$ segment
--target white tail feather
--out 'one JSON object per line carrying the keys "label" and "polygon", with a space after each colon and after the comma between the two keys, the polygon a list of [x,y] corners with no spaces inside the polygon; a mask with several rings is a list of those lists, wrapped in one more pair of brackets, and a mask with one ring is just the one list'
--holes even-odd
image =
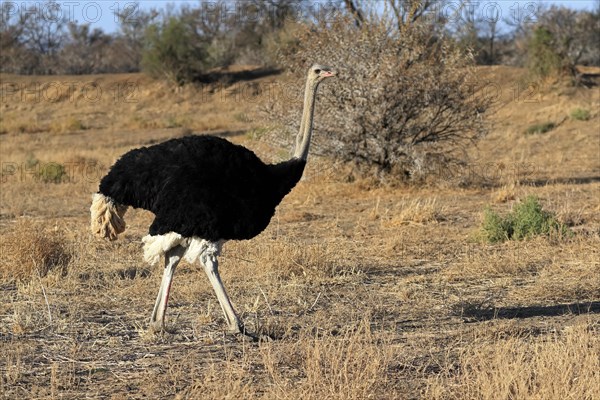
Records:
{"label": "white tail feather", "polygon": [[93,233],[102,238],[106,238],[110,240],[116,240],[118,235],[124,231],[126,227],[126,224],[123,217],[128,207],[123,205],[116,204],[112,199],[100,193],[93,194],[92,203],[90,208],[91,216],[91,229]]}

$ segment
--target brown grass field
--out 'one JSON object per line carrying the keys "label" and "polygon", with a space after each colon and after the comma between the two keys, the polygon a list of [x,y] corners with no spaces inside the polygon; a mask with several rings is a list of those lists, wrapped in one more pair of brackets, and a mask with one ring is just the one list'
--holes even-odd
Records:
{"label": "brown grass field", "polygon": [[[248,328],[271,334],[277,340],[255,344],[224,333],[226,325],[215,296],[200,266],[182,263],[177,270],[168,313],[168,333],[152,336],[146,329],[163,271],[143,265],[141,240],[153,217],[148,211],[130,210],[127,214],[128,229],[116,243],[99,242],[89,231],[89,203],[102,175],[120,155],[130,149],[194,132],[219,134],[256,151],[265,160],[276,161],[290,153],[259,139],[267,123],[260,109],[271,89],[290,78],[279,74],[231,84],[174,90],[142,75],[31,77],[1,76],[0,154],[2,167],[0,203],[0,394],[3,398],[102,399],[558,399],[600,399],[600,92],[597,86],[579,89],[553,83],[528,87],[523,70],[506,67],[479,68],[479,78],[496,98],[493,112],[488,115],[492,132],[470,151],[470,162],[465,168],[445,170],[429,185],[378,187],[367,180],[349,182],[335,178],[341,169],[327,159],[311,157],[304,179],[281,204],[267,231],[251,241],[226,243],[220,264],[224,283]],[[543,206],[572,228],[574,236],[489,244],[476,240],[486,205],[503,214],[527,195],[537,195]],[[546,133],[525,135],[529,126],[553,122],[557,127]],[[570,116],[577,107],[590,111],[586,121]],[[300,108],[300,96],[283,99]],[[327,112],[317,104],[317,114]]]}

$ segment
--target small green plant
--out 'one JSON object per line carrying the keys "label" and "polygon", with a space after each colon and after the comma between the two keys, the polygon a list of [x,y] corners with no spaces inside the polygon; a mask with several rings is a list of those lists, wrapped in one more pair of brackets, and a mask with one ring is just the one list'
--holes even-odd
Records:
{"label": "small green plant", "polygon": [[180,118],[173,116],[168,116],[166,119],[164,126],[165,128],[169,129],[183,127],[184,125]]}
{"label": "small green plant", "polygon": [[522,240],[531,238],[537,235],[566,237],[571,235],[572,233],[567,226],[559,222],[553,214],[547,211],[543,210],[539,200],[534,196],[529,196],[520,203],[514,206],[513,210],[508,214],[504,218],[489,208],[484,209],[484,215],[481,232],[483,239],[491,243],[502,242],[508,240]]}
{"label": "small green plant", "polygon": [[35,179],[44,183],[61,183],[68,180],[68,174],[64,165],[55,162],[45,163],[40,162],[32,153],[27,155],[25,163],[25,168],[32,173],[32,175]]}
{"label": "small green plant", "polygon": [[484,216],[482,226],[482,234],[486,241],[493,243],[507,241],[512,235],[512,227],[511,227],[508,219],[504,219],[489,207],[484,210]]}
{"label": "small green plant", "polygon": [[535,124],[528,127],[525,132],[526,135],[541,134],[546,133],[552,130],[557,126],[554,122],[547,122],[545,123]]}
{"label": "small green plant", "polygon": [[260,140],[265,134],[269,132],[269,128],[260,127],[262,128],[255,128],[250,130],[246,132],[246,137],[253,140]]}
{"label": "small green plant", "polygon": [[248,123],[252,121],[251,119],[247,113],[240,112],[233,115],[234,120],[238,121],[239,122]]}
{"label": "small green plant", "polygon": [[64,165],[57,163],[49,163],[38,166],[36,173],[36,175],[39,180],[44,183],[60,183],[68,179],[68,174]]}
{"label": "small green plant", "polygon": [[28,153],[26,157],[25,164],[26,169],[30,170],[35,168],[39,163],[40,162],[33,153]]}
{"label": "small green plant", "polygon": [[590,119],[590,114],[589,110],[581,108],[577,108],[572,111],[570,115],[572,120],[586,121]]}

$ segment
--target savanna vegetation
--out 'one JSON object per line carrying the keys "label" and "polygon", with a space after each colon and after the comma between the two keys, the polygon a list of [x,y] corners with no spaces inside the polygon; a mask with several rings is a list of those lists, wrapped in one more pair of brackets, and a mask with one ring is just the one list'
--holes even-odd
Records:
{"label": "savanna vegetation", "polygon": [[[454,399],[594,399],[600,397],[600,164],[598,50],[593,44],[598,31],[598,10],[576,11],[555,7],[526,10],[504,25],[468,8],[461,11],[462,20],[438,18],[434,1],[386,1],[387,18],[359,0],[338,1],[316,9],[305,1],[244,2],[262,18],[235,19],[222,1],[153,10],[132,7],[120,10],[119,31],[110,34],[85,25],[23,17],[2,3],[0,153],[0,395],[5,398],[43,398]],[[88,207],[102,175],[126,150],[193,133],[220,135],[250,148],[268,162],[287,158],[300,112],[304,70],[314,61],[330,63],[340,71],[339,77],[324,84],[316,106],[315,139],[305,177],[279,207],[268,229],[254,240],[225,244],[220,271],[236,307],[249,329],[273,336],[272,342],[251,343],[228,334],[211,287],[199,266],[182,263],[176,272],[166,333],[149,334],[147,324],[162,272],[143,264],[140,240],[154,216],[143,210],[128,210],[128,229],[116,243],[100,242],[90,234]]]}

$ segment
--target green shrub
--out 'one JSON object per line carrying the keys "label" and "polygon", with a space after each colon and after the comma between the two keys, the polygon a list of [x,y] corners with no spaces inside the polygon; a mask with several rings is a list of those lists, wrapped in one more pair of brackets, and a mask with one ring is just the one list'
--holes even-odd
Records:
{"label": "green shrub", "polygon": [[43,163],[30,153],[27,156],[25,163],[25,168],[32,173],[32,176],[38,181],[45,183],[61,183],[69,180],[68,173],[64,165],[55,162]]}
{"label": "green shrub", "polygon": [[26,157],[25,163],[25,167],[29,170],[33,169],[39,165],[40,161],[37,159],[33,153],[28,153]]}
{"label": "green shrub", "polygon": [[38,167],[36,174],[37,179],[44,183],[61,183],[64,181],[68,180],[68,174],[65,167],[61,164],[55,163],[48,163]]}
{"label": "green shrub", "polygon": [[504,219],[490,208],[488,206],[484,211],[484,216],[482,226],[482,234],[486,240],[493,243],[498,242],[502,242],[509,239],[512,235],[512,228],[508,219]]}
{"label": "green shrub", "polygon": [[528,69],[531,76],[536,79],[545,78],[559,73],[561,68],[561,60],[555,49],[554,37],[551,31],[544,26],[540,26],[533,31],[533,34],[528,43]]}
{"label": "green shrub", "polygon": [[543,210],[539,200],[534,196],[528,196],[525,200],[514,206],[513,210],[504,217],[499,215],[488,207],[484,211],[484,216],[481,231],[484,240],[493,243],[508,240],[522,240],[531,238],[535,236],[566,237],[571,235],[572,233],[567,226],[559,222],[554,215],[547,211]]}
{"label": "green shrub", "polygon": [[589,110],[580,108],[575,108],[571,113],[571,119],[583,121],[586,121],[590,119],[590,114]]}
{"label": "green shrub", "polygon": [[557,234],[560,236],[567,236],[569,233],[567,226],[559,222],[553,214],[544,210],[536,197],[532,196],[528,196],[523,202],[515,206],[512,213],[512,226],[513,232],[512,239],[520,240],[529,238],[538,235],[546,235],[548,236]]}
{"label": "green shrub", "polygon": [[526,135],[541,134],[546,133],[552,130],[557,126],[554,122],[547,122],[545,123],[541,123],[532,125],[527,128],[525,132]]}
{"label": "green shrub", "polygon": [[145,44],[142,56],[142,69],[149,74],[158,78],[164,78],[179,85],[193,81],[206,69],[208,56],[206,50],[206,44],[202,38],[198,36],[192,26],[181,17],[174,16],[162,22],[150,24],[145,33]]}

